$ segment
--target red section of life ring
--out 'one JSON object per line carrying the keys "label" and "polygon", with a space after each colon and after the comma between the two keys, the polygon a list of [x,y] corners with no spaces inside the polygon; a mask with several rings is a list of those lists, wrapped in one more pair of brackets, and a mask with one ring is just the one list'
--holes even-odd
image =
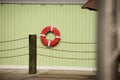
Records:
{"label": "red section of life ring", "polygon": [[[52,47],[58,44],[60,40],[60,33],[58,29],[52,26],[48,26],[44,28],[41,33],[40,38],[42,43],[46,46]],[[46,36],[49,32],[51,32],[55,35],[55,39],[53,40],[48,40],[47,41]]]}

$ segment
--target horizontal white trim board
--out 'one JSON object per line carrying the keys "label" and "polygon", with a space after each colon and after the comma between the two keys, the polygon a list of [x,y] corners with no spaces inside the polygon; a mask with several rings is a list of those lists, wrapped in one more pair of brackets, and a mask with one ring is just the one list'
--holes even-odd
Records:
{"label": "horizontal white trim board", "polygon": [[83,4],[89,0],[0,0],[0,3],[21,3],[34,4]]}
{"label": "horizontal white trim board", "polygon": [[[91,71],[92,72],[97,70],[95,68],[85,67],[70,67],[56,66],[38,66],[37,69],[40,70],[71,70],[84,71]],[[28,66],[23,66],[9,65],[0,65],[0,69],[28,69]]]}

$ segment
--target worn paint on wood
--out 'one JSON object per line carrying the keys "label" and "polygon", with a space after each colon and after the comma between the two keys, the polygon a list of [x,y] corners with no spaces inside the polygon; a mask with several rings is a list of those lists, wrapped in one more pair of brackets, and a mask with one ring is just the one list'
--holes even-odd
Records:
{"label": "worn paint on wood", "polygon": [[38,36],[35,35],[29,35],[29,74],[33,74],[36,73],[37,61],[37,41],[36,37]]}

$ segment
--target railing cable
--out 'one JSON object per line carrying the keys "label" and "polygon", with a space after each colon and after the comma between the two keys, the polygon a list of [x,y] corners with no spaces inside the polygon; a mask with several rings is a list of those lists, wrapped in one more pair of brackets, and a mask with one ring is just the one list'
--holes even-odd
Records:
{"label": "railing cable", "polygon": [[18,55],[10,56],[0,57],[0,59],[7,58],[11,58],[24,56],[29,55],[27,54],[22,54]]}
{"label": "railing cable", "polygon": [[61,57],[48,55],[42,54],[37,54],[40,56],[52,58],[64,59],[77,60],[95,60],[95,58],[75,58],[65,57]]}
{"label": "railing cable", "polygon": [[96,53],[96,51],[77,51],[65,50],[56,49],[50,48],[51,49],[39,46],[38,47],[38,48],[47,49],[57,51],[65,52],[69,52],[82,53]]}
{"label": "railing cable", "polygon": [[27,48],[30,46],[25,46],[23,47],[14,48],[10,49],[0,50],[0,52],[11,51],[20,49]]}
{"label": "railing cable", "polygon": [[[61,43],[72,44],[98,44],[95,42],[74,42],[64,41],[60,41]],[[36,37],[39,39],[40,39],[40,37]]]}
{"label": "railing cable", "polygon": [[12,40],[4,41],[0,41],[0,43],[4,43],[17,41],[28,39],[28,37],[24,37],[26,38],[21,38]]}

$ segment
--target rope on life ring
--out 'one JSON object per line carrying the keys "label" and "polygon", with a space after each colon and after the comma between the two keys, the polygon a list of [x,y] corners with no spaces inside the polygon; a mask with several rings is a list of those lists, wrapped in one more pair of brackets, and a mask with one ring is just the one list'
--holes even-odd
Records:
{"label": "rope on life ring", "polygon": [[[41,33],[40,38],[42,43],[46,46],[52,47],[58,44],[60,40],[60,34],[59,30],[55,27],[51,26],[48,26],[44,28]],[[49,32],[52,32],[55,36],[54,40],[48,40],[47,41],[46,36]]]}

